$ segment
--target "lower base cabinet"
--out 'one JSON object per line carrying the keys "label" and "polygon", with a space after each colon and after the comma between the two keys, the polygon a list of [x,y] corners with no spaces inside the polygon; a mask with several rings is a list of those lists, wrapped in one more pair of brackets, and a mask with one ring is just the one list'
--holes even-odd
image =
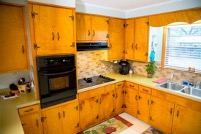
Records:
{"label": "lower base cabinet", "polygon": [[174,104],[164,100],[154,97],[152,97],[151,100],[150,113],[149,124],[154,127],[160,130],[165,133],[170,134],[171,132],[173,118],[174,110]]}
{"label": "lower base cabinet", "polygon": [[42,110],[42,118],[43,130],[44,134],[74,134],[78,132],[79,130],[79,122],[78,107],[78,103],[76,99],[75,101],[71,101],[61,105],[57,106],[50,107],[43,109]]}
{"label": "lower base cabinet", "polygon": [[185,107],[178,105],[177,106],[174,116],[173,126],[172,133],[175,134],[201,134],[201,112],[195,111]]}
{"label": "lower base cabinet", "polygon": [[40,119],[41,119],[40,116],[41,118],[39,110],[39,108],[40,110],[39,105],[34,105],[30,106],[21,108],[18,109],[18,111],[20,118],[23,129],[25,134],[42,134],[42,127]]}

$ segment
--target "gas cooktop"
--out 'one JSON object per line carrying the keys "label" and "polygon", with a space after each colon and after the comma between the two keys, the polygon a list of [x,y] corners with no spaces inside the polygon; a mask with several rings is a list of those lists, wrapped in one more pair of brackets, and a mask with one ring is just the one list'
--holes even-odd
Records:
{"label": "gas cooktop", "polygon": [[79,89],[80,89],[93,86],[100,84],[102,84],[108,82],[116,80],[102,75],[98,75],[100,76],[96,76],[87,78],[79,79],[78,82]]}

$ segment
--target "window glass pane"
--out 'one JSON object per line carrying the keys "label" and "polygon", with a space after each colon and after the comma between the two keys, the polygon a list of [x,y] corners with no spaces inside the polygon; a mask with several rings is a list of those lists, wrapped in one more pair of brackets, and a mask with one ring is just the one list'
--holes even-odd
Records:
{"label": "window glass pane", "polygon": [[167,35],[166,49],[165,62],[165,67],[180,69],[182,69],[186,70],[190,67],[192,67],[196,69],[196,71],[201,71],[201,24],[195,24],[193,25],[188,25],[172,26],[168,26],[167,29],[168,34]]}

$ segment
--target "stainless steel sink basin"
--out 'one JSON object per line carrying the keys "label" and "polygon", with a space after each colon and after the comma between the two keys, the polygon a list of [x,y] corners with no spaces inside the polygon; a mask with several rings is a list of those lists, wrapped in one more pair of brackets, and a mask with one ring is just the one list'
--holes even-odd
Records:
{"label": "stainless steel sink basin", "polygon": [[185,87],[185,86],[177,83],[167,82],[163,83],[158,85],[158,86],[164,88],[173,90],[178,91],[179,91]]}
{"label": "stainless steel sink basin", "polygon": [[201,97],[201,89],[192,87],[187,87],[183,89],[182,88],[181,92],[187,94],[199,97]]}

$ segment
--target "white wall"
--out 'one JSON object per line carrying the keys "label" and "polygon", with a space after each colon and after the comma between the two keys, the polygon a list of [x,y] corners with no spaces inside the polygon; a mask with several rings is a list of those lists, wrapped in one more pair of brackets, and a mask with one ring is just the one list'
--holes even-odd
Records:
{"label": "white wall", "polygon": [[8,88],[11,83],[13,83],[17,84],[17,80],[18,81],[20,77],[24,77],[26,81],[26,82],[30,80],[29,75],[29,71],[21,71],[23,72],[8,73],[4,74],[0,74],[0,89],[3,89]]}
{"label": "white wall", "polygon": [[3,2],[17,4],[24,5],[25,4],[25,0],[0,0],[0,2]]}
{"label": "white wall", "polygon": [[[149,39],[149,58],[150,58],[150,54],[152,50],[152,47],[151,46],[153,41],[153,45],[155,53],[155,60],[157,63],[161,63],[162,53],[163,36],[163,27],[150,27],[149,32],[150,30]],[[155,35],[155,36],[153,40],[153,35]],[[150,59],[148,60],[150,61]]]}
{"label": "white wall", "polygon": [[76,3],[76,12],[80,12],[92,14],[102,15],[106,16],[110,16],[120,18],[125,18],[125,12],[120,10],[113,9],[97,6],[87,4],[83,5],[82,3]]}
{"label": "white wall", "polygon": [[70,7],[74,7],[75,9],[75,0],[41,0],[43,1],[39,0],[27,0],[29,1],[42,3],[51,4],[57,5]]}

